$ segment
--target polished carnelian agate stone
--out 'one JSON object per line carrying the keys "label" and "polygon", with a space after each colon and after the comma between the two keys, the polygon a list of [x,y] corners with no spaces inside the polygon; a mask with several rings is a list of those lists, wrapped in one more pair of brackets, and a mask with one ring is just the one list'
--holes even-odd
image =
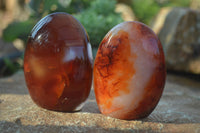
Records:
{"label": "polished carnelian agate stone", "polygon": [[89,42],[87,34],[83,27],[75,18],[68,14],[64,13],[55,13],[49,15],[45,17],[36,24],[31,33],[28,40],[27,46],[25,51],[24,62],[24,71],[26,83],[31,97],[36,104],[46,109],[54,110],[59,111],[73,111],[80,110],[83,104],[86,100],[89,94],[91,86],[92,78],[92,57],[91,46]]}
{"label": "polished carnelian agate stone", "polygon": [[97,103],[101,113],[109,116],[121,119],[138,119],[146,117],[151,113],[158,103],[163,91],[166,75],[164,55],[163,50],[161,44],[159,40],[152,30],[145,25],[139,22],[124,22],[116,26],[108,32],[101,43],[97,52],[96,58],[95,60],[93,73],[94,75],[94,86]]}

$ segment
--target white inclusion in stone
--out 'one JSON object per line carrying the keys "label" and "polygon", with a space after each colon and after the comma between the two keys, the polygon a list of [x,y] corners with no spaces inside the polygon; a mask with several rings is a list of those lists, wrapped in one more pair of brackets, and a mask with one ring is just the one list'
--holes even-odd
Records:
{"label": "white inclusion in stone", "polygon": [[115,35],[121,30],[126,31],[130,30],[130,25],[133,23],[128,22],[124,22],[120,24],[119,24],[112,28],[108,34],[111,33],[112,33],[112,36],[110,37],[111,39],[113,35]]}
{"label": "white inclusion in stone", "polygon": [[[135,61],[134,66],[136,72],[133,76],[130,83],[130,87],[128,88],[131,88],[131,96],[133,97],[137,97],[134,100],[135,103],[139,103],[140,100],[143,99],[142,95],[140,94],[144,93],[145,89],[144,91],[146,85],[150,79],[155,69],[158,64],[154,58],[153,55],[147,53],[143,48],[144,47],[139,47],[142,45],[137,45],[136,43],[135,47],[133,44],[132,50],[136,53],[137,57]],[[137,105],[138,104],[134,105],[137,106]]]}
{"label": "white inclusion in stone", "polygon": [[154,55],[155,54],[159,54],[159,49],[157,43],[158,45],[158,41],[154,38],[150,38],[146,39],[143,39],[142,41],[142,45],[146,53],[147,54]]}
{"label": "white inclusion in stone", "polygon": [[37,57],[33,56],[32,55],[29,59],[30,64],[31,68],[31,69],[36,77],[39,78],[43,78],[46,74],[46,70],[44,65]]}
{"label": "white inclusion in stone", "polygon": [[[159,51],[154,51],[154,50],[148,54],[147,54],[146,50],[143,46],[149,44],[133,44],[131,41],[131,53],[133,53],[137,55],[137,57],[135,58],[130,58],[130,61],[134,62],[133,70],[134,68],[135,70],[135,74],[129,79],[125,79],[128,80],[129,80],[129,86],[126,88],[130,90],[130,93],[126,94],[123,94],[119,96],[114,98],[113,103],[114,106],[118,106],[122,105],[125,107],[120,111],[128,110],[129,108],[133,109],[137,107],[139,102],[144,98],[142,97],[141,97],[145,90],[144,90],[146,85],[150,79],[152,74],[153,74],[155,68],[158,64],[154,58],[152,53],[156,53]],[[139,43],[147,43],[146,41],[142,42],[142,41]],[[134,35],[134,33],[129,31],[129,33],[133,33],[131,34]],[[117,111],[116,113],[112,112],[117,115]],[[131,37],[130,35],[128,36]],[[134,101],[134,105],[133,103]],[[118,113],[120,113],[119,111]]]}

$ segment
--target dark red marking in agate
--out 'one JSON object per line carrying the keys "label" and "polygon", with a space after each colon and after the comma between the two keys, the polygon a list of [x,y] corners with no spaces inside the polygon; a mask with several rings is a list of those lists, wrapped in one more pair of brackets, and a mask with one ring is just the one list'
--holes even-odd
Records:
{"label": "dark red marking in agate", "polygon": [[98,49],[94,65],[94,87],[97,103],[101,113],[109,116],[121,119],[138,119],[146,117],[152,112],[158,103],[162,94],[165,82],[166,75],[164,54],[161,43],[157,37],[150,28],[143,24],[138,22],[132,21],[134,22],[125,22],[118,25],[109,31],[107,35],[105,36]]}

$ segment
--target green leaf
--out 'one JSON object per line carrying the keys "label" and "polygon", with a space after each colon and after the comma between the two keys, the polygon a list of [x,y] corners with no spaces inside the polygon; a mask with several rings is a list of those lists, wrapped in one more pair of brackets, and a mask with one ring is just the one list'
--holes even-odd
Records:
{"label": "green leaf", "polygon": [[25,41],[27,39],[28,35],[35,24],[35,21],[29,20],[22,22],[14,22],[9,25],[8,26],[3,32],[3,39],[8,42],[12,42],[13,41],[17,38],[19,38]]}
{"label": "green leaf", "polygon": [[144,23],[149,24],[152,18],[157,14],[160,9],[159,5],[153,0],[133,0],[133,4],[132,7],[137,18]]}
{"label": "green leaf", "polygon": [[80,21],[87,31],[90,38],[90,39],[92,46],[97,47],[98,47],[99,44],[108,31],[113,27],[123,21],[119,14],[111,13],[110,12],[108,16],[103,16],[105,15],[101,14],[95,12],[91,12],[90,9],[87,10],[81,13],[74,16]]}
{"label": "green leaf", "polygon": [[114,13],[116,1],[114,0],[96,0],[92,2],[91,5],[91,10],[99,14],[101,14],[105,16],[110,15],[108,14]]}
{"label": "green leaf", "polygon": [[16,72],[19,68],[19,64],[15,64],[9,59],[5,58],[3,59],[6,66],[9,72],[12,73]]}

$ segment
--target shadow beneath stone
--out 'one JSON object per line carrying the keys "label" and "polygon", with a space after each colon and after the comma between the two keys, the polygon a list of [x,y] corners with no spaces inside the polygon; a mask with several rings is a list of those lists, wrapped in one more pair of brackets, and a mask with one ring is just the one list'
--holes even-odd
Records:
{"label": "shadow beneath stone", "polygon": [[64,126],[54,125],[22,125],[20,121],[14,122],[0,121],[0,132],[3,133],[11,133],[22,132],[33,133],[37,132],[48,133],[80,133],[84,132],[91,133],[106,133],[104,132],[114,133],[118,132],[123,133],[131,133],[135,132],[136,133],[140,133],[147,132],[147,131],[151,133],[151,131],[145,130],[127,129],[118,129],[117,127],[115,128],[108,128],[108,129],[101,127],[97,125],[90,126],[84,125],[83,126],[77,125],[68,125]]}
{"label": "shadow beneath stone", "polygon": [[85,112],[92,113],[96,113],[100,114],[100,112],[97,105],[96,101],[87,101],[85,105],[86,106],[83,106],[82,110],[79,112]]}
{"label": "shadow beneath stone", "polygon": [[193,89],[193,91],[199,91],[200,85],[200,75],[189,74],[187,73],[178,72],[168,71],[167,80],[170,83],[174,83],[178,85],[180,85],[186,87],[190,89]]}
{"label": "shadow beneath stone", "polygon": [[196,74],[188,73],[182,71],[178,71],[168,70],[167,73],[171,75],[184,78],[198,82],[200,82],[200,74]]}

